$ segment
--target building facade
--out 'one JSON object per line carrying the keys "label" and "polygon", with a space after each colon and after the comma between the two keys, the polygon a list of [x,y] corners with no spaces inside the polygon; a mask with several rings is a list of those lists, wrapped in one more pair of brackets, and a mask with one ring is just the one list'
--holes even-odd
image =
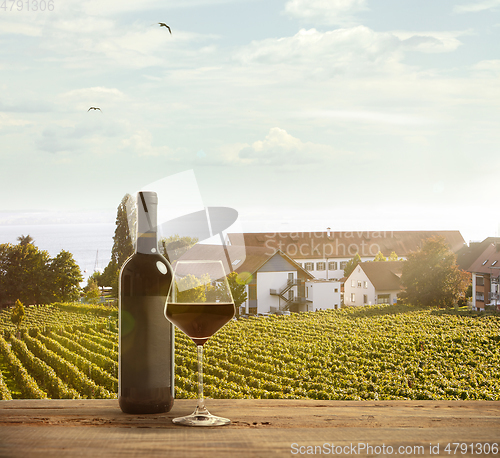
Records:
{"label": "building facade", "polygon": [[401,291],[401,281],[400,281],[403,265],[403,261],[382,261],[380,262],[366,262],[360,263],[346,279],[344,285],[344,302],[346,306],[358,306],[380,304],[393,304],[397,302],[398,295]]}

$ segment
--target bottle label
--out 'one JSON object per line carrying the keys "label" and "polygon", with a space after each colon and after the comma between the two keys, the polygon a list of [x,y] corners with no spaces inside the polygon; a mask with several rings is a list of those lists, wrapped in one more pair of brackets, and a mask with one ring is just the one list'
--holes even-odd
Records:
{"label": "bottle label", "polygon": [[119,373],[120,388],[142,388],[146,389],[170,386],[171,382],[172,354],[171,341],[171,325],[164,316],[165,296],[145,296],[141,297],[133,296],[121,296],[121,317],[120,338]]}

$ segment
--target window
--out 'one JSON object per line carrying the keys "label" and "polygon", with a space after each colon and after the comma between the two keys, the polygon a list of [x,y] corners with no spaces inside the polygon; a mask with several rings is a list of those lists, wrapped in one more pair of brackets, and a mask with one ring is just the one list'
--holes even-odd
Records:
{"label": "window", "polygon": [[341,261],[340,264],[340,269],[343,270],[345,269],[347,265],[347,261]]}
{"label": "window", "polygon": [[338,270],[338,264],[335,260],[335,262],[329,262],[328,265],[328,270]]}
{"label": "window", "polygon": [[379,294],[378,297],[377,303],[380,304],[389,304],[390,302],[390,294]]}
{"label": "window", "polygon": [[351,287],[355,287],[356,283],[356,281],[355,280],[351,280]]}
{"label": "window", "polygon": [[355,301],[355,293],[351,293],[351,302],[354,303]]}
{"label": "window", "polygon": [[366,304],[368,303],[368,297],[367,295],[363,295],[363,303]]}
{"label": "window", "polygon": [[477,276],[479,277],[476,277],[476,286],[484,286],[484,279],[485,278]]}
{"label": "window", "polygon": [[256,288],[256,284],[249,284],[248,286],[248,290],[249,300],[257,300]]}
{"label": "window", "polygon": [[494,262],[490,265],[492,266],[495,266],[497,264],[498,260],[497,260],[493,261]]}
{"label": "window", "polygon": [[311,262],[306,262],[304,266],[305,270],[311,271],[314,270],[314,264]]}
{"label": "window", "polygon": [[357,287],[360,288],[361,288],[362,284],[362,282],[360,281],[357,282]]}
{"label": "window", "polygon": [[316,270],[318,271],[322,271],[326,270],[326,263],[324,262],[317,262],[316,265]]}
{"label": "window", "polygon": [[338,288],[335,288],[334,291],[336,293],[338,293]]}
{"label": "window", "polygon": [[364,288],[367,289],[368,287],[368,282],[366,281],[364,281]]}

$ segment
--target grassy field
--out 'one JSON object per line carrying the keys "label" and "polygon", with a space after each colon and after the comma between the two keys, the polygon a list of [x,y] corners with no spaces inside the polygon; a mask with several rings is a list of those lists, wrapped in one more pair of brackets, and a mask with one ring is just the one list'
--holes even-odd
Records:
{"label": "grassy field", "polygon": [[[386,305],[257,318],[243,319],[229,323],[205,344],[205,396],[215,398],[298,398],[355,400],[366,399],[500,399],[500,315],[449,310],[424,310],[402,305]],[[116,309],[59,304],[53,306],[28,308],[24,328],[19,333],[10,322],[9,311],[0,312],[0,369],[3,375],[0,379],[0,392],[4,398],[49,397],[114,398],[117,391],[117,332]],[[176,398],[193,398],[196,394],[196,360],[194,344],[180,332],[176,330]]]}

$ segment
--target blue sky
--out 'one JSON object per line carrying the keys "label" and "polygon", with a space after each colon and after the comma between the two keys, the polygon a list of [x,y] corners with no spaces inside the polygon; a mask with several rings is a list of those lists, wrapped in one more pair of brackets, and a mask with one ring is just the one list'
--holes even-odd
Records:
{"label": "blue sky", "polygon": [[[0,193],[0,224],[24,221],[29,214],[74,218],[78,215],[114,215],[122,196],[173,174],[193,169],[205,205],[237,208],[246,229],[322,230],[329,226],[336,230],[459,229],[467,240],[500,234],[500,220],[497,191],[500,136],[500,0],[429,1],[363,0],[270,0],[98,1],[53,0],[53,11],[32,11],[8,0],[0,11]],[[157,25],[158,21],[170,24],[172,34]],[[99,106],[102,111],[87,111],[90,106]]]}

